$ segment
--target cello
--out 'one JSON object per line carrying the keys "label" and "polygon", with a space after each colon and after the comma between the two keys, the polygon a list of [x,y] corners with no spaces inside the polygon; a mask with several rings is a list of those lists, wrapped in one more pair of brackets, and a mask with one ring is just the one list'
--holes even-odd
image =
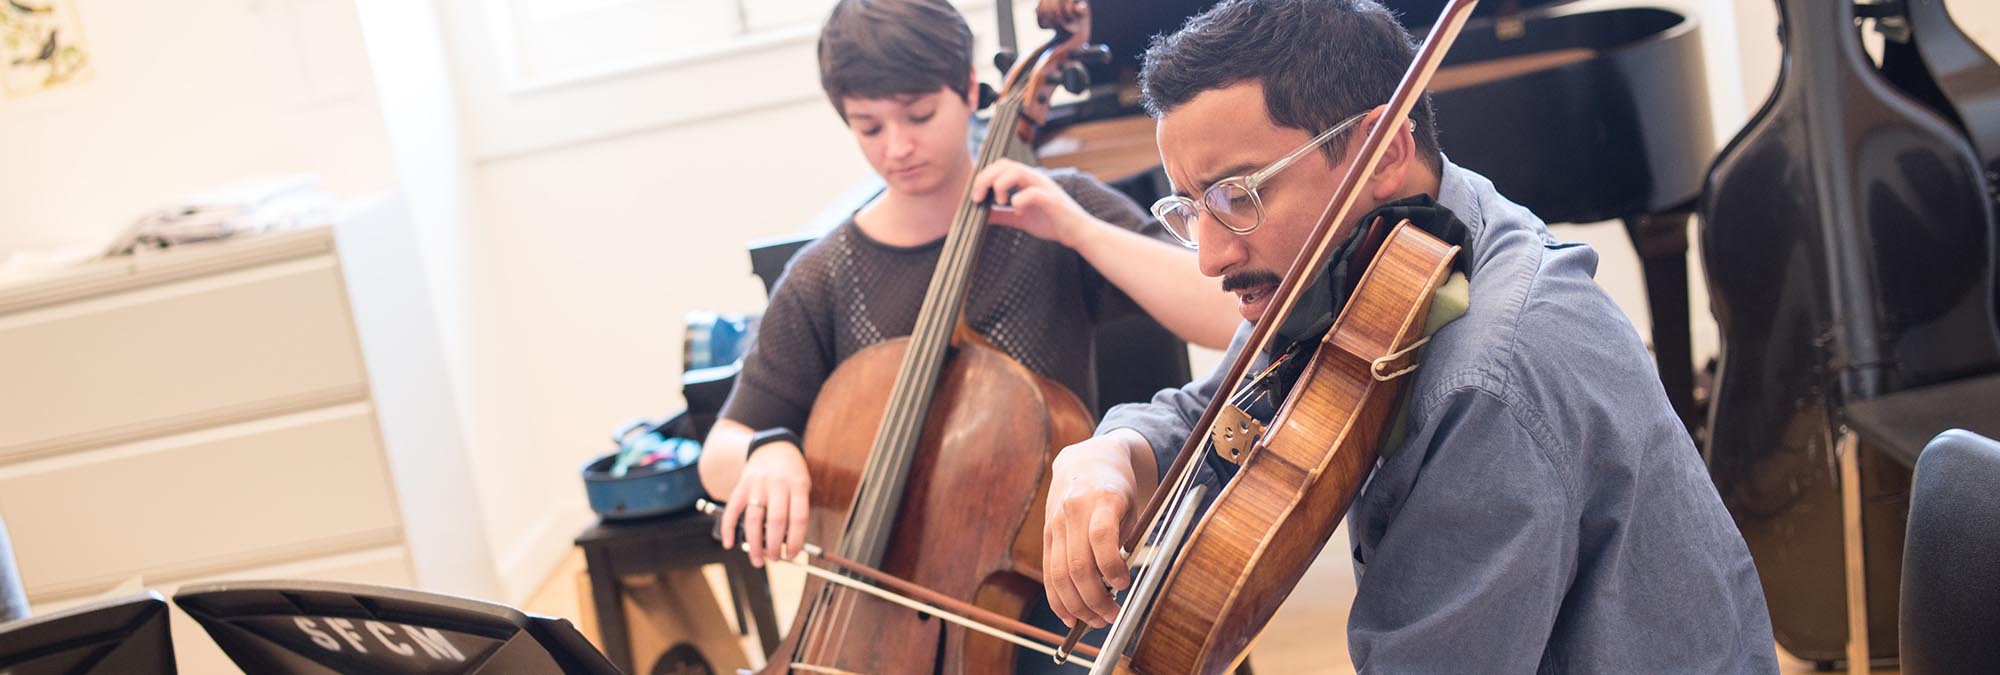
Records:
{"label": "cello", "polygon": [[[1378,449],[1394,417],[1406,376],[1414,370],[1435,293],[1448,279],[1459,248],[1403,220],[1390,229],[1324,337],[1285,349],[1270,368],[1251,378],[1250,365],[1276,341],[1278,328],[1300,307],[1302,296],[1334,259],[1341,225],[1352,219],[1364,183],[1410,115],[1477,0],[1451,0],[1424,42],[1272,298],[1272,303],[1225,374],[1214,397],[1132,529],[1120,540],[1136,578],[1094,663],[1091,673],[1220,674],[1234,667],[1324,546],[1374,466]],[[1268,428],[1243,412],[1270,373],[1294,357],[1306,361]],[[1239,467],[1204,511],[1208,487],[1195,479],[1195,468],[1214,457]],[[1089,626],[1079,621],[1057,655],[1062,658]],[[1365,224],[1371,237],[1387,224]]]}
{"label": "cello", "polygon": [[[868,571],[991,615],[1020,617],[1040,597],[1041,505],[1048,488],[1048,466],[1055,451],[1090,434],[1093,418],[1075,394],[1008,357],[962,322],[961,313],[987,223],[988,206],[967,196],[961,203],[945,241],[912,334],[871,345],[850,356],[828,377],[814,403],[802,447],[812,480],[807,532],[814,556],[841,563],[850,575]],[[945,624],[935,613],[916,612],[822,577],[810,578],[794,622],[762,672],[865,673],[1012,672],[1013,646]],[[1038,19],[1056,35],[1012,67],[995,106],[974,172],[1001,158],[1030,157],[1036,128],[1046,116],[1052,88],[1074,69],[1074,58],[1090,56],[1088,7],[1079,0],[1043,0]]]}
{"label": "cello", "polygon": [[[1911,469],[1922,443],[1947,427],[1989,424],[2000,381],[2000,329],[1996,329],[1996,254],[2000,222],[1993,195],[2000,184],[2000,67],[1953,25],[1940,0],[1860,5],[1847,1],[1779,0],[1783,62],[1771,97],[1713,162],[1700,204],[1703,264],[1721,337],[1721,356],[1706,430],[1709,471],[1762,573],[1776,639],[1790,654],[1828,666],[1844,658],[1857,664],[1898,653],[1898,590]],[[1885,38],[1879,65],[1863,46],[1861,19],[1873,19]],[[1884,435],[1875,420],[1918,429]],[[1944,391],[1910,408],[1894,401]],[[1843,529],[1852,529],[1853,548],[1844,551]],[[1833,468],[1853,459],[1853,474]],[[1839,559],[1854,567],[1845,581]]]}

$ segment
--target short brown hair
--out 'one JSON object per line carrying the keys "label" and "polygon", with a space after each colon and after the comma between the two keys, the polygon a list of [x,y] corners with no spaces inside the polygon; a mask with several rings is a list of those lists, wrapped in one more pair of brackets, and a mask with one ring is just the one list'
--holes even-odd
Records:
{"label": "short brown hair", "polygon": [[[1278,125],[1317,134],[1351,115],[1387,103],[1415,55],[1416,42],[1389,10],[1373,0],[1225,0],[1187,22],[1179,32],[1155,38],[1145,56],[1140,77],[1144,106],[1157,118],[1205,92],[1255,80],[1263,86],[1267,114]],[[1424,93],[1411,112],[1419,158],[1433,170],[1442,166],[1430,95]],[[1342,139],[1321,148],[1338,161],[1346,142]]]}
{"label": "short brown hair", "polygon": [[946,86],[962,98],[968,96],[973,43],[972,34],[962,15],[946,0],[840,0],[833,9],[820,34],[818,49],[821,86],[844,120],[843,98],[873,99],[929,93]]}

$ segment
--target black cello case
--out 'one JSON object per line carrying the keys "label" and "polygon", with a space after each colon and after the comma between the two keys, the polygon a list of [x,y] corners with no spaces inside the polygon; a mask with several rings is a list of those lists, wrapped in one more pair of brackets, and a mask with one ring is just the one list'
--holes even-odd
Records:
{"label": "black cello case", "polygon": [[[1858,437],[1870,658],[1895,657],[1901,550],[1908,509],[1910,469],[1925,440],[1949,426],[1988,427],[2000,413],[2000,332],[1996,325],[1996,171],[2000,171],[2000,68],[1957,29],[1938,0],[1864,6],[1824,0],[1778,0],[1784,63],[1771,98],[1714,162],[1700,204],[1703,260],[1723,344],[1704,448],[1712,476],[1757,561],[1779,645],[1795,655],[1826,666],[1845,658],[1847,625],[1836,442],[1847,433]],[[1886,41],[1880,63],[1864,49],[1857,11],[1874,20]]]}

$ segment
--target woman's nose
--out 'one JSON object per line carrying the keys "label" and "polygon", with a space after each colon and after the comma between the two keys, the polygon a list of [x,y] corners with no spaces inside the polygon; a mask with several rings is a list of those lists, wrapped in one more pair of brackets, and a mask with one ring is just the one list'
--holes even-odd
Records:
{"label": "woman's nose", "polygon": [[891,157],[902,157],[911,154],[915,146],[913,134],[899,126],[891,125],[887,131],[889,135],[888,150]]}

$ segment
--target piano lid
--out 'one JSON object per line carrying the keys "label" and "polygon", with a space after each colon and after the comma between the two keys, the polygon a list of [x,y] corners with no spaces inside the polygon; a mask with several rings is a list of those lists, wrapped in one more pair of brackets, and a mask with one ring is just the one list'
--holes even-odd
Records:
{"label": "piano lid", "polygon": [[[1099,0],[1092,4],[1093,21],[1092,38],[1110,48],[1113,60],[1108,67],[1114,72],[1127,69],[1136,70],[1141,56],[1154,36],[1176,31],[1190,18],[1215,4],[1217,0]],[[1384,0],[1383,4],[1396,13],[1403,24],[1419,37],[1433,24],[1445,4],[1445,0]],[[1516,12],[1542,6],[1571,2],[1575,0],[1483,0],[1475,9],[1474,16]]]}
{"label": "piano lid", "polygon": [[[1434,23],[1446,4],[1446,0],[1379,0],[1386,6],[1397,13],[1402,23],[1410,30],[1420,36]],[[1512,14],[1549,5],[1564,4],[1575,0],[1482,0],[1474,9],[1474,16],[1490,16],[1498,14]]]}

